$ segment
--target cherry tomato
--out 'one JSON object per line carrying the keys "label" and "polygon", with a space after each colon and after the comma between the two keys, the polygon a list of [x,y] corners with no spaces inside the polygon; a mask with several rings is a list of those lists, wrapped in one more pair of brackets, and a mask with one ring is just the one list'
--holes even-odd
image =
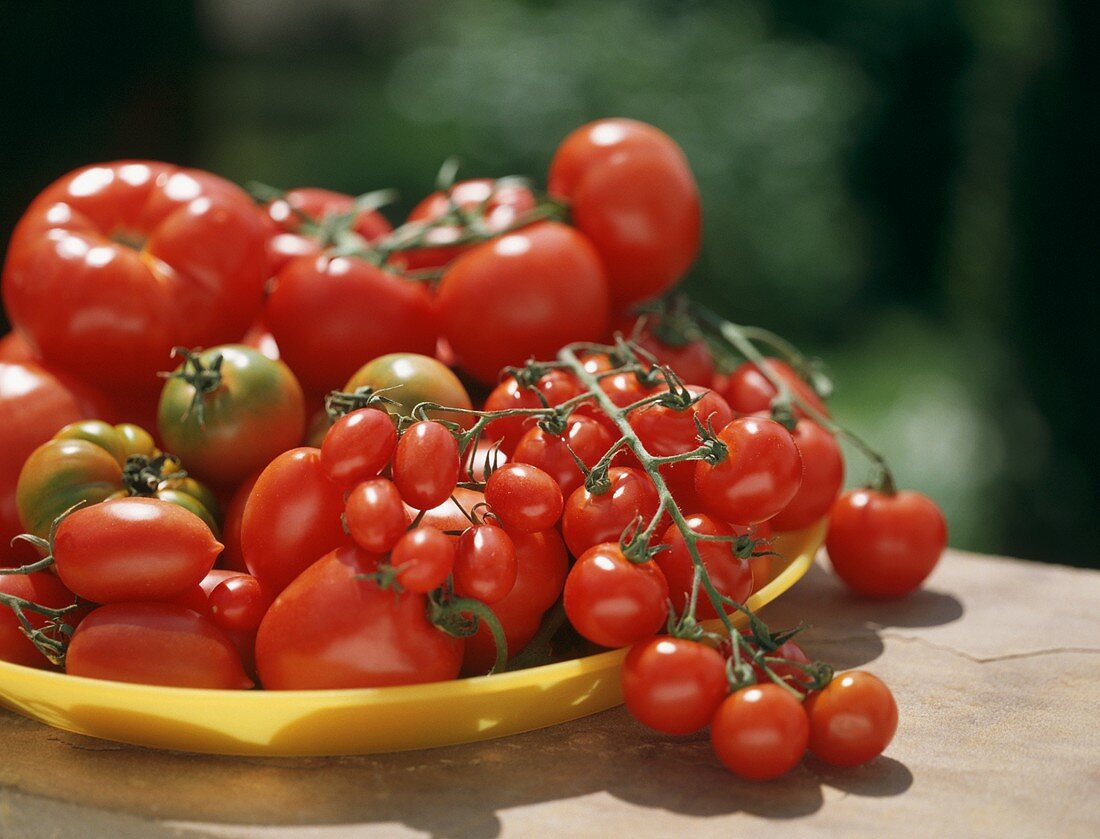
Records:
{"label": "cherry tomato", "polygon": [[389,562],[398,572],[398,581],[406,589],[413,592],[426,593],[441,586],[453,570],[455,559],[454,543],[442,531],[430,526],[414,528],[401,537],[393,548]]}
{"label": "cherry tomato", "polygon": [[661,328],[659,316],[645,315],[645,324],[639,333],[635,328],[638,318],[632,315],[620,322],[618,331],[642,349],[656,358],[658,364],[669,367],[687,384],[709,387],[715,377],[715,365],[713,357],[705,341],[678,336],[667,335]]}
{"label": "cherry tomato", "polygon": [[844,460],[839,446],[833,435],[817,424],[807,419],[799,419],[792,435],[803,461],[803,478],[799,489],[791,501],[768,522],[778,531],[794,531],[810,526],[827,514],[841,491],[844,480]]}
{"label": "cherry tomato", "polygon": [[[768,411],[778,391],[756,365],[746,361],[731,373],[722,394],[731,408],[742,415]],[[827,417],[829,413],[824,402],[807,382],[803,380],[791,366],[780,359],[768,358],[767,363],[773,373],[788,384],[795,395],[816,411]],[[796,405],[795,414],[800,417],[805,415]]]}
{"label": "cherry tomato", "polygon": [[[469,410],[473,408],[470,396],[456,375],[444,364],[432,357],[415,353],[391,353],[370,361],[353,374],[342,390],[353,393],[357,388],[370,386],[375,391],[384,390],[386,398],[397,403],[383,408],[395,416],[411,417],[414,407],[423,402],[431,402],[441,405]],[[427,413],[430,418],[447,420],[468,428],[473,424],[473,416],[459,412],[434,410]]]}
{"label": "cherry tomato", "polygon": [[651,125],[628,119],[602,119],[574,130],[558,147],[548,173],[548,190],[552,195],[569,201],[572,222],[591,239],[607,269],[615,304],[623,306],[657,297],[673,286],[685,273],[698,254],[701,232],[701,213],[698,189],[684,154],[673,140]]}
{"label": "cherry tomato", "polygon": [[568,226],[547,220],[476,246],[449,266],[437,290],[442,332],[458,357],[462,368],[483,383],[495,383],[503,366],[518,366],[530,358],[548,358],[570,342],[598,340],[607,329],[610,308],[607,280],[598,256],[587,238]]}
{"label": "cherry tomato", "polygon": [[695,489],[695,474],[698,461],[691,460],[661,465],[659,469],[669,491],[682,511],[696,510],[703,509],[704,505]]}
{"label": "cherry tomato", "polygon": [[[701,559],[711,581],[719,593],[742,604],[751,593],[753,580],[749,562],[735,555],[731,542],[699,540],[695,543]],[[656,554],[655,560],[665,576],[674,608],[679,612],[685,610],[692,588],[695,566],[680,529],[674,524],[667,529],[661,541],[671,547]],[[731,527],[706,515],[697,514],[687,517],[687,522],[692,531],[700,535],[717,536],[731,536],[734,532]],[[701,585],[696,604],[696,616],[701,619],[714,618],[718,615]]]}
{"label": "cherry tomato", "polygon": [[276,598],[262,622],[256,640],[256,660],[261,682],[269,690],[363,688],[451,680],[459,674],[464,642],[437,629],[426,617],[426,598],[421,594],[380,588],[377,583],[364,577],[376,570],[378,558],[353,545],[337,548],[309,567]]}
{"label": "cherry tomato", "polygon": [[[699,445],[696,419],[706,428],[708,424],[716,430],[723,428],[734,418],[732,412],[722,397],[707,388],[691,385],[686,387],[692,398],[700,397],[691,407],[679,409],[657,403],[648,405],[631,412],[628,420],[646,449],[652,455],[661,457],[679,454],[690,451]],[[661,385],[648,395],[668,392],[668,386]]]}
{"label": "cherry tomato", "polygon": [[[564,497],[568,497],[584,482],[584,477],[574,458],[574,454],[589,468],[593,467],[615,442],[610,432],[598,422],[590,417],[575,413],[568,418],[565,431],[562,435],[554,435],[537,426],[526,431],[519,441],[512,456],[514,462],[532,465],[549,474],[558,484]],[[692,482],[694,473],[692,464]]]}
{"label": "cherry tomato", "polygon": [[54,433],[67,424],[96,415],[98,406],[82,398],[79,387],[70,388],[65,378],[56,376],[36,364],[0,362],[0,425],[4,430],[4,441],[0,448],[0,565],[20,564],[34,557],[33,549],[24,543],[9,547],[12,538],[23,531],[16,499],[16,488],[19,475],[26,460],[37,447],[47,442]]}
{"label": "cherry tomato", "polygon": [[53,554],[58,575],[68,588],[82,598],[98,603],[146,600],[169,600],[197,584],[209,571],[222,547],[202,520],[177,505],[156,499],[135,497],[115,499],[77,510],[66,517],[56,531]]}
{"label": "cherry tomato", "polygon": [[321,466],[328,478],[340,486],[348,487],[377,476],[388,464],[397,444],[397,430],[389,414],[385,411],[371,407],[355,410],[338,419],[327,432],[321,444]]}
{"label": "cherry tomato", "polygon": [[173,346],[208,346],[235,340],[253,322],[261,307],[266,270],[263,226],[251,199],[238,187],[209,173],[153,162],[125,161],[84,167],[55,182],[34,200],[12,234],[3,277],[4,308],[38,355],[91,382],[116,387],[151,386],[158,371],[166,368]]}
{"label": "cherry tomato", "polygon": [[898,712],[895,700],[889,688],[875,676],[864,671],[849,671],[835,676],[830,684],[820,692],[811,693],[806,699],[805,708],[809,718],[809,747],[812,753],[829,764],[846,767],[860,765],[881,754],[893,739],[898,724]]}
{"label": "cherry tomato", "polygon": [[393,482],[384,478],[375,478],[359,484],[349,493],[344,514],[348,531],[353,540],[368,552],[381,554],[389,552],[406,531],[409,521],[401,496]]}
{"label": "cherry tomato", "polygon": [[[10,595],[51,609],[60,609],[75,603],[76,598],[54,574],[39,572],[28,574],[6,575],[0,576],[0,593]],[[17,616],[6,604],[0,603],[0,660],[36,668],[48,668],[52,666],[48,659],[40,652],[23,632]],[[24,610],[24,614],[35,629],[42,629],[49,622],[47,617],[29,610]],[[65,619],[69,626],[73,624],[73,618],[67,615]]]}
{"label": "cherry tomato", "polygon": [[609,489],[597,494],[583,486],[574,491],[566,503],[562,519],[563,534],[571,553],[578,557],[593,546],[605,542],[618,542],[625,529],[641,519],[643,527],[652,517],[659,507],[659,498],[651,480],[641,471],[627,467],[613,467],[608,470]]}
{"label": "cherry tomato", "polygon": [[660,569],[652,560],[642,563],[633,563],[625,557],[617,543],[604,543],[592,547],[580,556],[570,571],[564,587],[564,607],[568,618],[576,630],[589,641],[605,647],[621,647],[637,643],[653,635],[661,629],[668,615],[668,586]]}
{"label": "cherry tomato", "polygon": [[514,542],[503,529],[490,525],[477,525],[466,529],[459,538],[455,554],[453,575],[455,591],[460,597],[471,597],[489,604],[499,601],[511,591],[517,578],[518,568]]}
{"label": "cherry tomato", "polygon": [[419,421],[408,427],[398,441],[392,465],[393,479],[404,501],[416,509],[431,509],[443,503],[455,489],[460,469],[458,443],[454,436],[445,426],[433,421]]}
{"label": "cherry tomato", "polygon": [[249,575],[239,575],[228,578],[217,584],[210,592],[208,598],[210,610],[213,622],[223,629],[240,631],[257,629],[271,601],[258,579]]}
{"label": "cherry tomato", "polygon": [[320,393],[339,388],[367,361],[392,352],[411,352],[429,355],[434,351],[438,332],[435,303],[424,284],[404,279],[356,257],[324,256],[294,258],[277,274],[275,290],[269,296],[264,316],[284,359],[307,392]]}
{"label": "cherry tomato", "polygon": [[[515,182],[475,179],[455,183],[447,193],[435,192],[419,203],[409,215],[408,222],[429,222],[455,215],[456,207],[459,213],[481,212],[484,228],[491,232],[500,232],[509,228],[536,205],[534,196],[526,186]],[[463,224],[433,226],[426,234],[430,247],[401,251],[400,256],[408,270],[422,270],[444,267],[472,246],[452,244],[464,233]]]}
{"label": "cherry tomato", "polygon": [[267,465],[275,456],[297,445],[305,430],[304,396],[298,382],[287,366],[243,345],[222,345],[194,354],[175,370],[164,386],[159,405],[157,426],[165,447],[187,464],[188,471],[205,480],[222,485],[234,484]]}
{"label": "cherry tomato", "polygon": [[791,434],[780,424],[771,420],[748,417],[735,420],[719,431],[717,438],[729,448],[725,459],[714,465],[700,460],[696,467],[696,490],[709,511],[729,523],[746,525],[766,521],[790,503],[800,487],[803,469],[801,456]]}
{"label": "cherry tomato", "polygon": [[[356,200],[352,196],[320,188],[298,188],[287,191],[282,197],[267,204],[264,219],[269,232],[267,244],[268,274],[273,277],[290,260],[299,256],[317,256],[323,251],[320,227],[327,217],[344,215],[354,210]],[[349,228],[369,243],[381,238],[393,230],[382,214],[375,211],[360,211]]]}
{"label": "cherry tomato", "polygon": [[768,780],[781,776],[795,767],[801,760],[806,749],[809,736],[809,723],[801,702],[783,688],[773,683],[744,688],[729,696],[719,707],[711,723],[711,741],[717,756],[735,774],[751,780]]}
{"label": "cherry tomato", "polygon": [[218,560],[218,565],[222,568],[239,572],[247,572],[247,567],[244,562],[241,540],[242,522],[245,506],[252,489],[261,474],[257,472],[245,480],[236,490],[226,508],[222,532],[223,551]]}
{"label": "cherry tomato", "polygon": [[66,673],[77,676],[152,685],[224,689],[248,689],[254,685],[243,669],[240,654],[224,632],[191,610],[173,603],[127,602],[101,606],[86,617],[73,634],[66,657]]}
{"label": "cherry tomato", "polygon": [[272,594],[276,594],[319,558],[347,540],[339,519],[344,508],[343,491],[328,480],[320,464],[320,450],[302,446],[280,455],[262,471],[246,502],[241,527],[241,543],[246,566]]}
{"label": "cherry tomato", "polygon": [[939,560],[947,541],[947,524],[939,507],[928,497],[916,492],[904,491],[891,494],[865,489],[847,491],[836,501],[831,510],[826,546],[832,567],[839,577],[856,592],[871,597],[897,597],[916,589],[931,572]]}
{"label": "cherry tomato", "polygon": [[714,649],[704,644],[677,638],[657,637],[634,645],[626,656],[620,674],[624,703],[633,717],[653,729],[671,734],[687,734],[700,730],[709,723],[728,692],[725,659]]}
{"label": "cherry tomato", "polygon": [[[791,663],[768,663],[771,670],[779,678],[797,688],[805,685],[809,677],[806,671],[795,665],[800,664],[810,665],[812,661],[794,641],[788,640],[774,650],[765,654],[770,658],[782,658]],[[771,680],[761,665],[753,662],[752,668],[758,682],[762,684],[771,684]],[[721,644],[718,650],[727,657],[732,655],[728,639]],[[745,628],[741,634],[749,640],[749,644],[755,651],[757,647],[749,630]]]}
{"label": "cherry tomato", "polygon": [[489,476],[485,489],[486,500],[506,529],[530,533],[545,530],[556,525],[561,516],[564,504],[560,488],[551,476],[537,468],[526,464],[512,463],[500,467]]}
{"label": "cherry tomato", "polygon": [[[541,376],[533,389],[521,386],[515,378],[510,376],[496,386],[487,398],[483,409],[490,412],[505,410],[543,408],[557,406],[579,394],[580,388],[573,377],[561,370],[552,370]],[[484,438],[492,441],[499,440],[501,450],[511,457],[523,435],[537,426],[538,417],[515,415],[493,420],[485,429]]]}

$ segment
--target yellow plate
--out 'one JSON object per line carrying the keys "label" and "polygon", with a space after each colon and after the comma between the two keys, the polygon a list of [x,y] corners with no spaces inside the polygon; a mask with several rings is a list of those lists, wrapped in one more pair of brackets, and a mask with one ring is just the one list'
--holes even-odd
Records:
{"label": "yellow plate", "polygon": [[[625,648],[515,672],[430,684],[387,688],[314,691],[226,691],[148,686],[77,677],[0,662],[0,705],[54,727],[90,736],[150,747],[233,755],[324,755],[361,754],[433,747],[493,738],[558,724],[621,704],[619,672]],[[824,521],[804,531],[776,536],[775,549],[788,560],[775,562],[772,580],[750,598],[747,605],[754,610],[776,598],[806,573],[824,536]]]}

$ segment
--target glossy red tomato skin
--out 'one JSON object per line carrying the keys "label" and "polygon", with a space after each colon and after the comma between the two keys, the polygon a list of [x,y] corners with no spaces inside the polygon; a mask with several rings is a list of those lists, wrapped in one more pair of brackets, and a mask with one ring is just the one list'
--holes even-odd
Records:
{"label": "glossy red tomato skin", "polygon": [[[493,232],[501,232],[515,224],[524,214],[534,209],[536,205],[535,197],[525,185],[513,183],[497,184],[489,179],[473,179],[453,184],[449,196],[442,192],[432,193],[411,210],[408,222],[427,222],[441,218],[451,212],[451,202],[470,212],[484,203],[485,228]],[[429,240],[437,246],[404,251],[399,254],[408,270],[424,270],[446,266],[472,246],[452,244],[462,231],[458,226],[438,226],[428,233]]]}
{"label": "glossy red tomato skin", "polygon": [[141,684],[201,688],[245,690],[254,685],[246,674],[238,651],[224,632],[191,610],[173,603],[127,602],[101,606],[86,617],[73,635],[66,657],[66,672],[71,675]]}
{"label": "glossy red tomato skin", "polygon": [[445,502],[454,490],[459,477],[460,465],[458,443],[454,436],[445,426],[433,421],[420,421],[408,427],[397,443],[392,465],[393,480],[405,502],[418,510],[431,509]]}
{"label": "glossy red tomato skin", "polygon": [[[777,390],[753,362],[744,362],[729,375],[722,394],[731,408],[742,415],[769,411]],[[829,417],[828,407],[808,383],[804,381],[790,365],[780,359],[770,358],[766,360],[773,373],[786,382],[796,396],[803,400],[812,408],[824,416]],[[796,405],[795,416],[806,416]]]}
{"label": "glossy red tomato skin", "polygon": [[401,496],[393,482],[384,478],[374,478],[358,484],[348,495],[344,514],[348,532],[352,539],[366,551],[379,554],[388,553],[405,533],[409,522]]}
{"label": "glossy red tomato skin", "polygon": [[910,491],[901,491],[891,495],[867,489],[856,489],[844,493],[834,504],[831,511],[826,546],[833,570],[852,589],[865,596],[886,598],[904,595],[920,586],[937,564],[947,543],[947,524],[939,507],[925,495]]}
{"label": "glossy red tomato skin", "polygon": [[659,498],[651,480],[641,471],[627,467],[613,467],[607,471],[611,487],[603,493],[595,494],[583,486],[574,491],[566,503],[562,519],[563,534],[571,553],[578,558],[592,546],[607,542],[618,542],[624,530],[640,516],[644,525],[658,510]]}
{"label": "glossy red tomato skin", "polygon": [[198,583],[212,567],[222,547],[202,520],[192,513],[172,503],[152,498],[131,497],[110,500],[74,511],[58,527],[54,543],[55,568],[65,586],[84,599],[103,604],[128,601],[170,600]]}
{"label": "glossy red tomato skin", "polygon": [[320,449],[301,447],[284,453],[273,460],[260,475],[246,502],[241,525],[241,546],[246,567],[275,595],[310,565],[337,546],[348,540],[339,520],[344,508],[343,491],[325,476],[320,464]]}
{"label": "glossy red tomato skin", "polygon": [[16,488],[20,472],[28,456],[63,426],[82,419],[92,418],[100,407],[95,400],[84,399],[79,386],[69,386],[68,377],[55,375],[37,364],[0,362],[0,428],[4,429],[4,441],[0,448],[0,566],[18,565],[35,558],[34,549],[23,543],[10,546],[11,538],[23,532],[16,500]]}
{"label": "glossy red tomato skin", "polygon": [[[717,431],[733,420],[733,414],[723,398],[708,388],[691,385],[687,388],[693,397],[701,397],[690,408],[678,409],[660,404],[648,405],[630,412],[629,421],[646,449],[652,455],[662,457],[685,453],[699,446],[696,418],[706,427],[710,425]],[[668,391],[667,386],[660,386],[649,395],[654,395]]]}
{"label": "glossy red tomato skin", "polygon": [[862,764],[881,754],[890,743],[896,731],[898,720],[898,709],[891,691],[880,679],[864,671],[852,671],[836,675],[831,683],[821,691],[812,693],[807,697],[805,705],[810,725],[809,748],[814,755],[832,765],[850,767]]}
{"label": "glossy red tomato skin", "polygon": [[768,522],[779,532],[795,531],[808,527],[827,515],[843,487],[845,470],[843,456],[835,437],[819,425],[807,419],[799,419],[793,433],[794,440],[803,461],[803,478],[799,489],[790,502]]}
{"label": "glossy red tomato skin", "polygon": [[209,346],[237,339],[260,311],[266,274],[263,225],[251,199],[240,188],[209,173],[146,161],[123,161],[86,167],[62,178],[36,197],[13,233],[3,278],[5,308],[38,354],[90,382],[138,387],[154,381],[157,371],[168,368],[172,346]]}
{"label": "glossy red tomato skin", "polygon": [[466,529],[459,538],[456,548],[453,576],[455,591],[460,597],[472,597],[488,604],[498,602],[511,591],[517,578],[518,568],[514,542],[502,528],[490,525],[477,525]]}
{"label": "glossy red tomato skin", "polygon": [[277,275],[275,289],[269,297],[264,316],[282,356],[307,392],[321,393],[341,387],[365,362],[388,353],[407,352],[431,355],[435,348],[438,331],[435,301],[424,284],[404,279],[358,258],[323,256],[292,259]]}
{"label": "glossy red tomato skin", "polygon": [[580,233],[558,222],[541,222],[476,246],[449,266],[437,290],[442,331],[466,371],[483,383],[496,383],[502,367],[522,365],[528,358],[552,358],[561,347],[572,342],[598,340],[606,331],[610,315],[609,291],[604,270],[591,243]]}
{"label": "glossy red tomato skin", "polygon": [[485,494],[486,500],[507,530],[532,533],[548,529],[557,524],[562,514],[564,502],[560,488],[551,476],[536,467],[517,463],[510,463],[500,467],[492,473],[486,483]]}
{"label": "glossy red tomato skin", "polygon": [[219,583],[209,592],[208,599],[213,622],[221,628],[228,631],[244,631],[257,629],[271,602],[270,598],[257,578],[250,575],[239,575],[230,577]]}
{"label": "glossy red tomato skin", "polygon": [[656,358],[658,364],[669,367],[686,384],[710,387],[714,379],[716,371],[714,359],[705,341],[698,339],[689,339],[679,343],[667,343],[658,336],[656,329],[660,316],[646,314],[646,322],[639,332],[635,330],[639,316],[629,315],[618,322],[617,328],[622,335]]}
{"label": "glossy red tomato skin", "polygon": [[353,546],[344,546],[329,553],[312,565],[277,597],[260,626],[256,641],[256,660],[261,682],[269,690],[379,687],[448,680],[459,675],[464,642],[439,630],[427,620],[425,595],[383,589],[371,580],[360,578],[376,569],[379,558]]}
{"label": "glossy red tomato skin", "polygon": [[718,437],[728,448],[727,457],[715,466],[700,460],[696,467],[695,485],[699,498],[716,517],[733,524],[750,525],[768,520],[791,502],[801,485],[803,468],[800,454],[791,434],[780,424],[771,420],[748,417],[734,420],[718,432]]}
{"label": "glossy red tomato skin", "polygon": [[568,498],[585,480],[573,457],[573,453],[589,468],[593,467],[615,442],[610,432],[594,418],[575,413],[569,417],[564,434],[554,435],[537,426],[528,430],[520,439],[512,456],[514,462],[532,465],[549,474],[558,484],[564,498]]}
{"label": "glossy red tomato skin", "polygon": [[711,741],[718,758],[735,774],[751,780],[769,780],[781,776],[795,767],[802,759],[809,737],[809,721],[801,703],[779,685],[767,684],[744,688],[729,696],[719,707],[711,724]]}
{"label": "glossy red tomato skin", "polygon": [[548,192],[569,202],[572,222],[591,238],[607,268],[616,305],[624,306],[656,297],[668,290],[683,276],[698,254],[701,236],[701,209],[697,185],[683,152],[671,138],[651,125],[627,119],[603,119],[574,130],[558,147],[548,173]]}
{"label": "glossy red tomato skin", "polygon": [[340,486],[349,487],[370,478],[376,477],[389,462],[397,442],[397,429],[387,412],[374,408],[363,408],[349,413],[337,420],[326,434],[321,446],[321,465],[329,479]]}
{"label": "glossy red tomato skin", "polygon": [[452,540],[441,531],[431,526],[425,526],[410,530],[398,540],[391,553],[390,563],[395,569],[399,569],[398,582],[406,589],[413,592],[426,593],[440,587],[453,570],[455,559],[455,549]]}
{"label": "glossy red tomato skin", "polygon": [[239,572],[248,572],[244,561],[241,540],[241,532],[244,509],[252,489],[259,478],[260,472],[256,472],[243,481],[234,492],[228,505],[226,505],[222,533],[223,550],[217,561],[218,567]]}
{"label": "glossy red tomato skin", "polygon": [[[554,407],[580,394],[581,390],[575,378],[560,370],[551,370],[539,379],[535,387],[537,391],[520,385],[514,377],[508,377],[492,390],[486,400],[483,410],[488,411],[541,408],[545,406]],[[523,435],[537,426],[538,417],[516,415],[497,419],[489,423],[485,430],[484,439],[499,441],[501,450],[510,458]]]}
{"label": "glossy red tomato skin", "polygon": [[713,648],[701,643],[670,637],[656,637],[634,645],[627,654],[620,672],[620,679],[625,705],[634,718],[653,729],[670,734],[689,734],[700,730],[710,722],[715,712],[728,693],[725,659]]}
{"label": "glossy red tomato skin", "polygon": [[653,635],[663,627],[668,615],[668,586],[660,569],[652,560],[642,563],[634,563],[626,559],[617,543],[603,543],[593,547],[580,556],[570,571],[564,587],[564,608],[571,623],[582,636],[598,645],[615,648],[637,643]]}
{"label": "glossy red tomato skin", "polygon": [[[719,593],[735,601],[743,603],[752,591],[753,579],[749,562],[734,555],[730,542],[710,541],[698,541],[697,548],[710,579]],[[674,608],[679,612],[684,611],[690,595],[694,574],[694,563],[679,528],[674,524],[667,529],[660,542],[670,546],[656,555],[655,560],[665,576]],[[734,532],[730,526],[703,514],[696,514],[686,517],[691,530],[699,534],[729,536]],[[716,618],[717,614],[705,591],[700,587],[696,607],[696,616],[700,619]]]}
{"label": "glossy red tomato skin", "polygon": [[[25,575],[0,575],[0,593],[11,595],[49,608],[60,609],[76,603],[76,596],[66,588],[56,575],[44,572],[38,572]],[[0,604],[0,660],[31,667],[45,669],[53,666],[24,634],[15,613],[5,604]],[[49,621],[45,616],[26,610],[24,614],[36,629],[42,629]],[[73,624],[73,619],[69,618],[67,622]]]}
{"label": "glossy red tomato skin", "polygon": [[[320,243],[302,232],[302,216],[318,224],[328,216],[342,215],[354,210],[355,197],[321,188],[304,187],[287,191],[281,199],[269,202],[265,208],[264,219],[268,233],[267,246],[269,276],[274,276],[291,259],[301,256],[317,256],[323,251]],[[370,243],[392,232],[392,227],[381,214],[375,211],[359,212],[350,229]]]}

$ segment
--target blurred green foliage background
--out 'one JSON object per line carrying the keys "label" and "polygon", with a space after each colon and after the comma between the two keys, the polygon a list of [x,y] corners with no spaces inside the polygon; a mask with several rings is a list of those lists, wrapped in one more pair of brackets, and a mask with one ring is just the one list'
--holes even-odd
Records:
{"label": "blurred green foliage background", "polygon": [[280,186],[319,185],[356,193],[391,185],[402,192],[394,220],[430,189],[440,161],[457,153],[467,175],[530,174],[540,181],[557,142],[574,127],[599,116],[626,115],[653,122],[681,142],[699,179],[704,202],[706,242],[686,289],[732,319],[767,326],[827,359],[836,381],[835,414],[883,449],[904,485],[924,490],[943,504],[955,546],[1080,565],[1100,565],[1100,449],[1084,406],[1097,372],[1097,214],[1088,175],[1097,172],[1097,130],[1086,118],[1096,88],[1087,3],[1050,0],[719,0],[690,2],[607,0],[361,0],[76,4],[4,4],[0,23],[6,84],[0,226],[9,231],[27,202],[50,180],[81,164],[123,157],[165,159]]}

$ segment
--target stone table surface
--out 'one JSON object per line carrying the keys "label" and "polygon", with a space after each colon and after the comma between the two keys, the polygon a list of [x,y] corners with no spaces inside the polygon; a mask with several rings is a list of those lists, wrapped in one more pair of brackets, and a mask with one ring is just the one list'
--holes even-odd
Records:
{"label": "stone table surface", "polygon": [[900,602],[871,602],[850,597],[820,564],[764,614],[772,626],[811,623],[802,643],[810,654],[843,668],[869,668],[892,686],[901,712],[898,734],[884,756],[857,770],[838,770],[809,758],[790,776],[764,785],[742,781],[721,769],[704,734],[671,739],[640,728],[619,708],[549,729],[478,744],[399,754],[332,758],[262,759],[183,754],[132,747],[65,733],[0,710],[0,835],[6,839],[97,836],[270,837],[404,836],[475,837],[556,834],[571,836],[728,836],[768,829],[784,836],[1100,836],[1100,573],[950,551],[922,591]]}

